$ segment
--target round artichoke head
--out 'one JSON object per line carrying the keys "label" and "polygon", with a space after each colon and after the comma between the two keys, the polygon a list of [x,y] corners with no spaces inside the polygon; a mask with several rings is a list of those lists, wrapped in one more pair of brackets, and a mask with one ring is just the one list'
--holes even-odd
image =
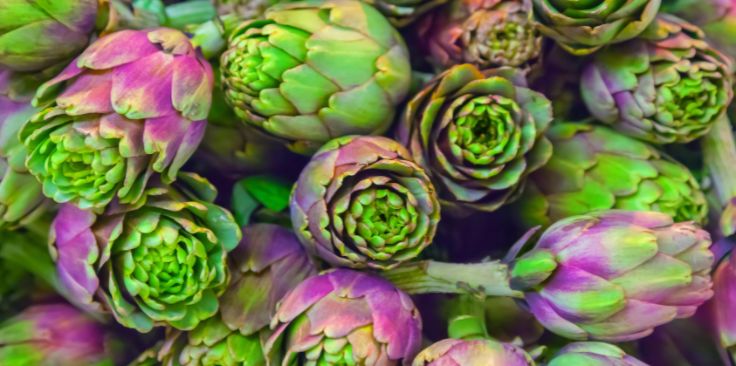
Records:
{"label": "round artichoke head", "polygon": [[532,366],[535,364],[531,356],[522,349],[512,344],[499,342],[492,339],[474,339],[470,340],[452,339],[445,339],[433,344],[419,353],[412,363],[413,366],[439,366],[446,365],[450,366],[471,365],[492,365],[515,366]]}
{"label": "round artichoke head", "polygon": [[543,134],[553,118],[550,102],[541,94],[528,89],[522,73],[515,69],[503,68],[483,72],[468,63],[453,67],[441,74],[410,101],[403,114],[397,133],[398,138],[409,150],[414,159],[429,172],[439,190],[439,194],[444,206],[454,211],[467,208],[485,211],[493,211],[516,197],[527,175],[543,166],[552,154],[551,145]]}
{"label": "round artichoke head", "polygon": [[86,47],[95,29],[98,13],[104,11],[98,0],[57,0],[40,4],[34,0],[17,0],[0,2],[0,67],[4,66],[16,71],[38,71],[74,57]]}
{"label": "round artichoke head", "polygon": [[408,90],[410,79],[408,52],[399,34],[380,13],[370,6],[355,0],[330,0],[283,4],[270,8],[264,19],[245,22],[232,32],[229,42],[229,49],[221,56],[222,82],[226,97],[240,119],[264,131],[289,143],[291,149],[300,153],[311,154],[330,139],[351,134],[379,134],[387,130],[392,121],[396,106],[404,97]]}
{"label": "round artichoke head", "polygon": [[44,194],[59,203],[70,202],[82,208],[102,208],[117,196],[122,203],[132,203],[141,198],[147,181],[153,172],[161,173],[165,180],[171,181],[196,148],[201,140],[210,106],[213,77],[211,68],[182,32],[166,28],[143,31],[124,30],[98,39],[62,72],[39,88],[34,103],[44,108],[21,129],[21,137],[28,151],[27,166],[42,184]]}
{"label": "round artichoke head", "polygon": [[609,47],[595,54],[592,61],[584,68],[580,85],[584,102],[593,116],[628,135],[654,143],[686,143],[706,134],[717,120],[724,114],[732,98],[732,61],[705,42],[703,32],[694,26],[671,16],[662,15],[637,39]]}
{"label": "round artichoke head", "polygon": [[440,209],[434,188],[424,170],[412,161],[406,149],[396,141],[384,137],[362,136],[349,136],[330,141],[317,152],[301,173],[292,193],[290,204],[292,222],[297,236],[309,251],[335,266],[384,269],[393,267],[415,257],[432,242],[439,221]]}
{"label": "round artichoke head", "polygon": [[534,17],[537,22],[540,32],[553,39],[567,51],[576,55],[586,55],[594,52],[606,45],[625,41],[633,38],[643,32],[656,16],[660,6],[660,0],[622,0],[618,1],[598,0],[581,1],[567,0],[532,0],[534,9]]}
{"label": "round artichoke head", "polygon": [[62,205],[53,223],[51,233],[52,251],[56,261],[58,278],[81,306],[95,312],[111,312],[119,323],[142,332],[150,331],[153,326],[165,325],[184,330],[192,329],[202,320],[213,316],[219,308],[218,296],[224,291],[228,279],[226,252],[233,249],[241,238],[241,232],[228,211],[211,203],[215,195],[214,187],[200,177],[182,173],[177,187],[160,184],[153,184],[146,200],[136,205],[123,205],[115,202],[99,215],[69,204]]}
{"label": "round artichoke head", "polygon": [[421,344],[421,318],[410,297],[384,279],[365,273],[344,269],[337,269],[307,279],[284,297],[271,323],[274,333],[266,344],[266,349],[271,356],[283,355],[282,365],[361,365],[365,366],[398,365],[409,363],[417,353]]}
{"label": "round artichoke head", "polygon": [[609,366],[613,365],[620,366],[647,366],[647,364],[633,357],[626,354],[623,350],[616,346],[611,344],[600,342],[577,342],[569,344],[561,349],[547,365],[552,366],[587,365],[588,366]]}
{"label": "round artichoke head", "polygon": [[53,303],[42,305],[36,305],[28,307],[12,318],[0,323],[0,364],[7,365],[90,365],[94,366],[113,365],[113,356],[111,346],[113,339],[103,326],[73,306],[63,303]]}
{"label": "round artichoke head", "polygon": [[546,230],[533,250],[516,260],[511,270],[511,286],[524,291],[530,310],[548,330],[568,338],[580,340],[593,339],[618,342],[639,339],[652,333],[654,327],[667,323],[676,318],[684,318],[693,315],[698,307],[712,296],[710,271],[714,258],[710,249],[710,235],[690,222],[674,223],[668,215],[654,212],[610,210],[561,220]]}
{"label": "round artichoke head", "polygon": [[605,127],[582,123],[555,123],[547,135],[553,143],[554,153],[548,164],[530,176],[528,184],[518,207],[525,225],[548,225],[553,222],[567,217],[602,210],[617,209],[664,212],[678,221],[692,220],[700,223],[706,218],[707,212],[706,200],[696,180],[688,169],[644,142],[631,138]]}
{"label": "round artichoke head", "polygon": [[539,59],[542,43],[542,36],[536,29],[531,17],[531,3],[524,0],[455,0],[448,6],[435,11],[419,24],[418,31],[427,49],[430,62],[443,69],[456,64],[469,63],[484,69],[503,66],[518,67],[529,67]]}

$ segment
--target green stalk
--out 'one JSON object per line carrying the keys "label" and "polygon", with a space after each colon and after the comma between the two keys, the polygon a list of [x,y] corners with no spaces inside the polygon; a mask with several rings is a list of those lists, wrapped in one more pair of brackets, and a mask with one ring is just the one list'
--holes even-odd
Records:
{"label": "green stalk", "polygon": [[167,20],[166,25],[173,28],[181,29],[190,24],[200,24],[214,19],[217,15],[216,9],[210,0],[190,0],[170,5],[165,7],[165,12]]}
{"label": "green stalk", "polygon": [[43,281],[51,287],[58,293],[69,300],[69,296],[59,282],[56,271],[56,267],[51,258],[45,243],[34,240],[29,240],[12,233],[4,233],[4,241],[2,246],[0,246],[0,257],[17,265]]}
{"label": "green stalk", "polygon": [[736,159],[736,145],[729,118],[725,115],[716,121],[709,133],[702,138],[702,146],[704,162],[712,182],[713,191],[718,204],[718,210],[722,210],[720,226],[722,233],[727,236],[732,235],[736,232],[736,207],[736,170],[732,168]]}
{"label": "green stalk", "polygon": [[490,337],[486,327],[484,302],[473,296],[467,295],[461,295],[451,301],[448,307],[449,318],[448,329],[448,337],[456,339],[484,339]]}
{"label": "green stalk", "polygon": [[469,294],[482,298],[486,296],[497,296],[523,298],[522,292],[511,289],[509,281],[508,265],[498,261],[491,261],[479,263],[465,264],[447,263],[427,260],[404,264],[396,268],[381,272],[381,275],[402,290],[410,294],[437,293],[460,294]]}

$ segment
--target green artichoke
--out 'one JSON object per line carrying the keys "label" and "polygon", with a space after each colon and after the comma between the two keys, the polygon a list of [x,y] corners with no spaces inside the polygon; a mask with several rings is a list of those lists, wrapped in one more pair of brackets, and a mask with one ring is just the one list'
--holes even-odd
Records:
{"label": "green artichoke", "polygon": [[290,205],[293,227],[300,240],[309,251],[335,266],[383,269],[394,267],[419,255],[432,241],[439,221],[440,207],[433,185],[423,169],[412,161],[407,150],[398,142],[384,137],[370,136],[347,136],[330,141],[317,152],[302,172],[293,190]]}
{"label": "green artichoke", "polygon": [[397,131],[398,140],[407,147],[415,161],[427,170],[438,188],[443,205],[451,210],[468,209],[491,211],[516,198],[521,191],[526,176],[546,163],[552,153],[552,147],[544,133],[552,120],[552,105],[543,95],[528,88],[523,73],[516,69],[502,68],[482,72],[473,65],[463,64],[451,68],[440,75],[409,101]]}
{"label": "green artichoke", "polygon": [[545,35],[553,39],[567,51],[577,55],[586,55],[594,52],[606,45],[625,41],[633,38],[643,32],[656,16],[660,6],[660,0],[591,0],[583,1],[561,0],[533,0],[534,14],[540,31]]}
{"label": "green artichoke", "polygon": [[570,216],[608,209],[620,209],[664,212],[678,221],[690,221],[703,222],[707,213],[706,200],[695,179],[688,169],[645,143],[618,133],[606,127],[580,123],[560,123],[552,126],[547,134],[554,147],[554,153],[548,164],[530,176],[528,185],[519,206],[521,216],[526,225],[546,225],[557,220]]}
{"label": "green artichoke", "polygon": [[64,287],[74,298],[79,306],[94,312],[111,313],[121,325],[143,332],[149,332],[154,326],[165,325],[184,330],[193,329],[203,320],[213,316],[219,309],[218,296],[224,291],[228,281],[226,253],[236,246],[241,237],[241,232],[229,211],[212,203],[216,195],[215,188],[200,176],[182,173],[175,187],[154,181],[150,183],[146,198],[135,205],[124,205],[115,200],[100,215],[69,204],[63,204],[54,220],[51,231],[52,253],[57,265],[57,274]]}
{"label": "green artichoke", "polygon": [[584,102],[593,116],[628,135],[654,143],[687,143],[706,134],[717,119],[724,115],[733,95],[732,86],[732,61],[705,42],[703,32],[696,27],[674,17],[662,14],[638,39],[608,47],[593,56],[593,61],[586,66],[583,72],[580,85]]}
{"label": "green artichoke", "polygon": [[229,41],[229,48],[221,57],[222,82],[226,98],[239,118],[269,134],[288,142],[291,149],[299,153],[310,154],[332,138],[353,134],[379,134],[387,130],[395,114],[396,105],[401,102],[408,90],[410,79],[408,52],[399,34],[379,12],[367,5],[354,0],[330,0],[321,2],[314,1],[278,5],[269,9],[264,19],[245,22],[232,32]]}

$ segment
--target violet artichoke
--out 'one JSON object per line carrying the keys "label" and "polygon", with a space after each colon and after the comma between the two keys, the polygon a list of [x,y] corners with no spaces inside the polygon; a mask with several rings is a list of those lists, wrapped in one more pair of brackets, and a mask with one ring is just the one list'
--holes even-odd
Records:
{"label": "violet artichoke", "polygon": [[293,227],[300,240],[308,250],[334,266],[384,269],[394,267],[415,257],[432,242],[439,219],[440,209],[434,188],[424,170],[412,161],[408,151],[398,142],[384,137],[364,136],[349,136],[331,140],[315,154],[300,175],[293,190],[290,205]]}
{"label": "violet artichoke", "polygon": [[134,204],[144,194],[146,183],[155,171],[167,182],[174,180],[178,171],[193,153],[202,138],[210,106],[213,77],[211,68],[182,32],[166,28],[142,31],[124,30],[98,39],[60,74],[40,87],[33,103],[43,108],[21,129],[21,137],[28,151],[26,166],[42,182],[44,194],[59,203],[70,202],[82,208],[102,208],[117,197],[123,204]]}
{"label": "violet artichoke", "polygon": [[609,47],[595,54],[592,61],[584,68],[580,85],[584,102],[593,116],[628,135],[654,143],[682,143],[689,142],[706,134],[716,121],[723,116],[732,98],[732,63],[730,59],[708,45],[701,30],[690,24],[671,16],[661,15],[638,39]]}
{"label": "violet artichoke", "polygon": [[546,163],[552,153],[552,147],[544,133],[552,120],[552,111],[550,103],[543,95],[528,88],[522,73],[515,69],[503,68],[483,72],[468,63],[450,68],[430,83],[409,102],[403,114],[397,133],[398,138],[408,149],[415,161],[427,170],[439,190],[439,195],[444,206],[452,210],[469,209],[492,211],[517,197],[523,187],[526,176]]}
{"label": "violet artichoke", "polygon": [[307,365],[345,365],[384,366],[408,364],[418,352],[421,342],[421,318],[410,297],[381,278],[368,274],[345,269],[336,269],[307,279],[285,296],[272,320],[271,327],[275,331],[265,346],[272,357],[278,356],[279,344],[283,345],[283,366]]}
{"label": "violet artichoke", "polygon": [[499,342],[492,339],[473,339],[469,340],[459,339],[445,339],[433,344],[419,353],[412,364],[414,366],[458,366],[481,365],[526,366],[532,366],[535,364],[532,358],[521,348],[512,344]]}
{"label": "violet artichoke", "polygon": [[224,291],[228,280],[226,253],[236,246],[241,237],[241,232],[229,211],[212,203],[216,194],[214,187],[201,177],[181,172],[176,187],[151,181],[146,198],[135,205],[126,205],[115,201],[100,214],[68,204],[62,205],[53,223],[51,232],[52,254],[56,261],[59,279],[80,306],[91,311],[111,313],[121,325],[143,332],[149,332],[154,326],[165,325],[184,330],[193,329],[203,320],[213,316],[219,308],[218,296]]}
{"label": "violet artichoke", "polygon": [[392,122],[397,104],[402,101],[409,88],[410,68],[407,49],[398,33],[380,13],[370,6],[355,0],[329,0],[321,2],[301,2],[278,5],[270,8],[263,19],[245,22],[232,32],[228,42],[229,48],[221,57],[222,79],[226,97],[240,119],[264,131],[289,143],[290,148],[298,153],[311,154],[331,138],[354,134],[379,134],[385,132]]}
{"label": "violet artichoke", "polygon": [[714,258],[709,248],[711,243],[709,234],[690,222],[676,223],[667,215],[654,212],[612,210],[573,217],[559,221],[544,232],[533,250],[515,260],[510,271],[512,288],[525,291],[524,296],[531,311],[548,330],[568,338],[579,340],[592,339],[617,342],[639,339],[652,333],[654,327],[664,324],[676,318],[684,318],[693,315],[698,307],[712,296],[710,271]]}

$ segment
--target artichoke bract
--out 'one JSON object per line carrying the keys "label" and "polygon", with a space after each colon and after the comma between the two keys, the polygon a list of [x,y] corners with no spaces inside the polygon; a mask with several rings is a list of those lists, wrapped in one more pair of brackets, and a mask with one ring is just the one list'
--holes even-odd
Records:
{"label": "artichoke bract", "polygon": [[732,63],[730,59],[708,45],[701,30],[694,26],[671,16],[661,15],[644,34],[634,40],[609,47],[595,54],[592,62],[585,67],[580,82],[583,100],[593,116],[626,134],[652,143],[687,143],[706,134],[718,118],[722,117],[733,96],[732,85]]}
{"label": "artichoke bract", "polygon": [[18,132],[29,117],[37,111],[30,104],[34,89],[37,84],[34,76],[12,73],[6,69],[0,68],[0,228],[6,228],[24,224],[32,221],[50,205],[50,201],[43,195],[40,184],[25,166],[26,150],[18,137]]}
{"label": "artichoke bract", "polygon": [[0,2],[0,66],[4,66],[16,71],[38,71],[74,57],[86,47],[95,29],[99,11],[103,11],[100,0],[59,0],[41,3],[33,0],[16,0]]}
{"label": "artichoke bract", "polygon": [[271,6],[283,1],[284,0],[213,0],[214,4],[217,10],[217,13],[221,16],[226,16],[234,14],[240,19],[247,20],[262,17],[266,10]]}
{"label": "artichoke bract", "polygon": [[222,82],[226,98],[241,120],[289,143],[290,148],[298,153],[311,154],[330,139],[351,134],[380,134],[388,129],[395,114],[396,105],[402,101],[408,90],[410,79],[408,52],[399,34],[380,13],[368,5],[354,0],[330,0],[321,2],[303,2],[279,5],[269,8],[264,19],[245,22],[232,32],[228,43],[230,48],[221,56]]}
{"label": "artichoke bract", "polygon": [[567,345],[561,349],[547,365],[550,366],[575,366],[579,365],[592,366],[647,366],[647,364],[633,357],[628,355],[621,349],[615,345],[599,342],[575,342]]}
{"label": "artichoke bract", "polygon": [[433,185],[423,169],[413,162],[405,148],[397,142],[386,137],[358,136],[347,136],[330,141],[317,152],[301,173],[292,193],[290,204],[291,217],[294,229],[301,242],[311,252],[334,266],[383,269],[390,268],[415,257],[432,242],[439,221],[440,207]]}
{"label": "artichoke bract", "polygon": [[521,348],[511,344],[499,342],[492,339],[445,339],[433,344],[419,353],[412,363],[413,366],[449,366],[482,365],[525,366],[532,366],[535,364],[532,358]]}
{"label": "artichoke bract", "polygon": [[337,269],[307,279],[285,296],[272,320],[271,327],[275,332],[266,344],[268,353],[278,352],[276,344],[283,343],[283,359],[280,365],[361,365],[368,366],[408,364],[418,352],[421,345],[421,318],[410,297],[382,278],[352,270]]}
{"label": "artichoke bract", "polygon": [[579,340],[592,339],[617,342],[639,339],[652,333],[654,327],[667,323],[676,318],[685,318],[694,314],[698,307],[713,295],[710,273],[714,258],[709,248],[711,243],[709,234],[690,222],[675,223],[665,214],[654,212],[612,210],[573,217],[559,221],[546,230],[532,250],[514,261],[510,272],[512,288],[525,291],[524,296],[531,312],[548,330],[568,338]]}
{"label": "artichoke bract", "polygon": [[435,11],[418,25],[418,31],[429,55],[430,62],[443,69],[456,64],[468,63],[484,68],[507,66],[516,67],[529,67],[539,59],[542,45],[542,36],[537,31],[531,18],[531,3],[524,0],[455,0],[448,5],[449,9],[441,8]]}
{"label": "artichoke bract", "polygon": [[124,205],[115,201],[101,214],[97,215],[90,210],[83,210],[71,204],[62,204],[52,225],[50,241],[59,279],[80,306],[93,312],[111,313],[121,325],[143,332],[149,332],[154,326],[165,325],[184,330],[194,329],[201,320],[214,316],[219,307],[218,296],[224,291],[228,280],[226,253],[236,246],[241,237],[241,232],[229,211],[212,203],[216,194],[215,188],[199,176],[181,173],[176,186],[152,183],[146,199],[134,205]]}
{"label": "artichoke bract", "polygon": [[643,32],[656,16],[660,6],[660,0],[623,0],[619,1],[597,0],[584,1],[552,0],[533,0],[534,16],[540,31],[545,35],[553,39],[567,51],[576,55],[586,55],[594,52],[606,45],[625,41],[633,38]]}
{"label": "artichoke bract", "polygon": [[103,326],[79,310],[68,304],[62,303],[41,304],[28,307],[15,316],[0,324],[0,365],[79,365],[106,366],[115,364],[110,346],[113,339]]}
{"label": "artichoke bract", "polygon": [[440,198],[444,206],[454,211],[465,209],[492,211],[515,198],[521,190],[526,176],[546,163],[552,153],[552,146],[544,134],[552,119],[551,103],[541,94],[527,88],[523,74],[516,69],[502,68],[483,72],[468,63],[453,67],[441,74],[410,101],[403,114],[397,132],[398,140],[407,147],[415,161],[427,170],[438,189]]}
{"label": "artichoke bract", "polygon": [[39,88],[33,103],[43,108],[21,129],[21,137],[28,151],[27,168],[42,182],[44,194],[59,203],[70,202],[82,208],[102,208],[116,197],[123,203],[133,203],[143,195],[147,181],[154,172],[160,173],[165,180],[172,181],[181,167],[193,153],[203,136],[211,101],[213,74],[210,66],[182,32],[166,28],[142,31],[124,30],[98,39],[58,75]]}
{"label": "artichoke bract", "polygon": [[559,123],[552,126],[547,134],[554,147],[554,153],[548,164],[530,176],[526,189],[518,207],[524,223],[529,226],[546,225],[569,216],[610,209],[654,211],[666,213],[678,221],[694,220],[701,223],[707,215],[706,200],[696,180],[687,168],[645,143],[618,133],[606,127],[580,123]]}
{"label": "artichoke bract", "polygon": [[362,0],[373,6],[388,18],[388,19],[395,27],[403,27],[408,25],[418,19],[426,13],[439,6],[447,2],[449,0]]}

